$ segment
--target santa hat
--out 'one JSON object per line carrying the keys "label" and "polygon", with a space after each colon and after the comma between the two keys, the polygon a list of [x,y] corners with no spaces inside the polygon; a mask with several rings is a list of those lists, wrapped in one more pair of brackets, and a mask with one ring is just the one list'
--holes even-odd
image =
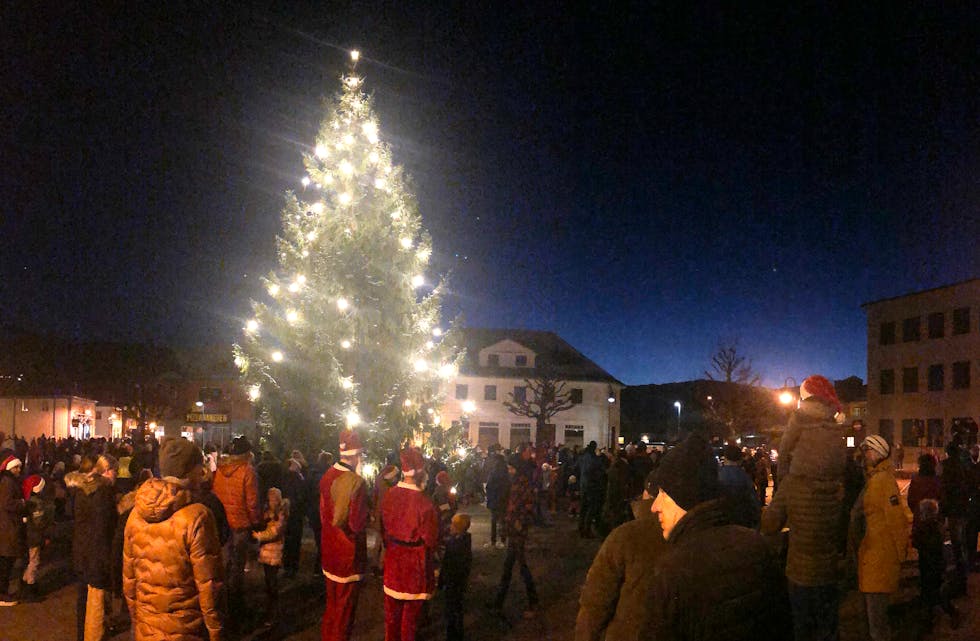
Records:
{"label": "santa hat", "polygon": [[12,469],[15,467],[23,465],[22,461],[14,455],[9,455],[3,462],[0,467],[0,471],[7,471]]}
{"label": "santa hat", "polygon": [[339,450],[340,456],[353,456],[361,453],[362,449],[361,441],[356,432],[352,430],[346,430],[340,434],[339,443]]}
{"label": "santa hat", "polygon": [[40,475],[31,475],[24,479],[22,486],[22,490],[25,501],[29,499],[32,492],[33,493],[39,494],[44,490],[45,484],[45,480]]}
{"label": "santa hat", "polygon": [[437,484],[442,486],[446,486],[451,484],[451,479],[449,474],[445,471],[440,471],[436,476],[436,480]]}
{"label": "santa hat", "polygon": [[842,409],[841,403],[838,398],[833,384],[825,377],[818,375],[812,375],[804,380],[800,387],[800,396],[801,400],[806,399],[812,396],[831,406],[839,413]]}
{"label": "santa hat", "polygon": [[401,451],[400,456],[401,465],[404,476],[408,477],[413,476],[418,472],[422,471],[424,467],[424,462],[421,453],[415,448],[410,447]]}

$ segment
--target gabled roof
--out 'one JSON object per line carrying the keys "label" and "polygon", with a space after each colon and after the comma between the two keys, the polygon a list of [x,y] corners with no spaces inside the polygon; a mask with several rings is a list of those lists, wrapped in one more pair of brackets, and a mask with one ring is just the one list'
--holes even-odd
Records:
{"label": "gabled roof", "polygon": [[911,292],[904,294],[874,300],[863,303],[861,306],[863,308],[880,303],[909,297],[949,288],[955,287],[974,282],[980,279],[976,278],[969,279],[936,287]]}
{"label": "gabled roof", "polygon": [[[572,381],[606,382],[621,385],[623,384],[552,331],[514,329],[464,328],[462,333],[466,354],[460,371],[467,375],[506,378],[533,378],[541,366],[546,366],[562,379]],[[511,340],[524,346],[536,354],[535,367],[481,367],[479,363],[479,351],[505,340]]]}

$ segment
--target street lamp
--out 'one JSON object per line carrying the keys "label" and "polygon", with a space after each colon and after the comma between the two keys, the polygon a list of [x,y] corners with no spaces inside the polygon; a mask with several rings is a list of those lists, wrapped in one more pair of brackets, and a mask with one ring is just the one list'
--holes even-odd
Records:
{"label": "street lamp", "polygon": [[680,401],[675,401],[673,404],[677,411],[677,431],[676,436],[680,437],[679,436],[680,420],[682,405]]}

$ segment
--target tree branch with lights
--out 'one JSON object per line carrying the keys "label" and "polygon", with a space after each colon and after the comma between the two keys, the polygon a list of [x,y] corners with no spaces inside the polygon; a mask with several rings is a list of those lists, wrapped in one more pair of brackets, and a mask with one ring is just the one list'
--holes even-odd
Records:
{"label": "tree branch with lights", "polygon": [[263,280],[267,296],[252,302],[253,317],[245,322],[243,340],[234,347],[235,359],[268,439],[285,447],[319,447],[334,443],[343,426],[359,427],[375,460],[409,440],[415,440],[438,425],[435,408],[439,380],[455,376],[461,355],[456,324],[444,330],[441,323],[441,304],[445,283],[426,274],[433,247],[402,169],[393,162],[391,148],[384,142],[370,96],[363,91],[364,79],[356,71],[359,54],[352,51],[350,69],[341,79],[341,91],[328,105],[313,146],[303,158],[306,171],[298,191],[287,193],[277,245],[278,267]]}

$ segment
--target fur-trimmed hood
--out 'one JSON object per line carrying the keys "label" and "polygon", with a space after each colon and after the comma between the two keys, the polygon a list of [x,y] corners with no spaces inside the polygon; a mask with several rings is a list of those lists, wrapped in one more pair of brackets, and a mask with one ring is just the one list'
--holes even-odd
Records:
{"label": "fur-trimmed hood", "polygon": [[92,475],[75,471],[67,474],[64,478],[65,483],[68,488],[73,488],[81,490],[85,495],[90,495],[97,491],[100,487],[104,487],[112,484],[109,480],[100,475]]}

